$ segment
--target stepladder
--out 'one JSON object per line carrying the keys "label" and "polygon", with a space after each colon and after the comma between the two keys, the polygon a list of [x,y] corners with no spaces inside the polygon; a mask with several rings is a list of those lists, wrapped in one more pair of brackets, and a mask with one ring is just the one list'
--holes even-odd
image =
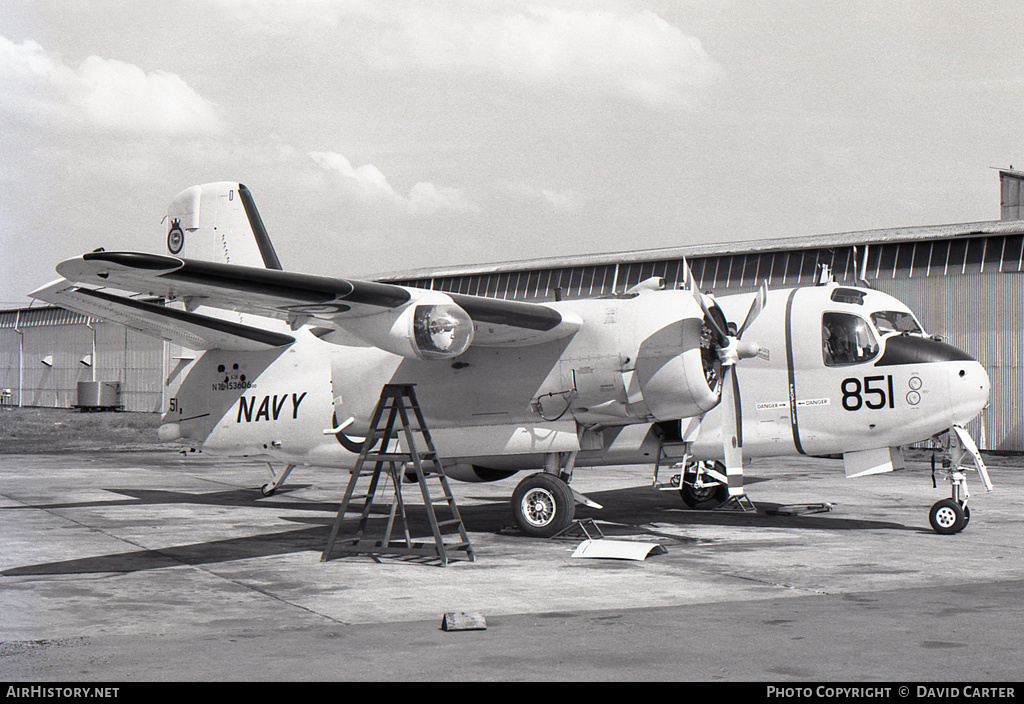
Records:
{"label": "stepladder", "polygon": [[[475,560],[475,555],[441,460],[434,445],[412,384],[387,384],[383,388],[372,416],[368,432],[348,481],[344,495],[320,560],[328,561],[334,553],[367,555],[378,561],[383,556],[418,558],[445,566],[455,559]],[[421,503],[403,496],[403,484],[418,484]],[[350,532],[341,537],[342,528],[347,520]]]}

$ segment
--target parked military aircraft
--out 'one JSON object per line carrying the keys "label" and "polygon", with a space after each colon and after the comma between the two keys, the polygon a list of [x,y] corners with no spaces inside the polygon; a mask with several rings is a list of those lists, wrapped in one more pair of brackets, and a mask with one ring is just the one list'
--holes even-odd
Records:
{"label": "parked military aircraft", "polygon": [[666,289],[661,279],[650,279],[627,291],[601,298],[540,303],[497,299],[283,270],[247,187],[234,182],[191,187],[174,198],[167,214],[166,254],[96,250],[57,265],[63,278],[31,294],[39,299],[168,339],[199,352],[184,360],[168,381],[177,386],[163,416],[162,438],[186,438],[208,453],[264,458],[285,468],[262,489],[272,494],[298,464],[353,469],[383,384],[413,384],[448,477],[484,482],[535,469],[514,490],[511,510],[527,534],[549,537],[572,524],[576,502],[593,503],[569,487],[574,467],[644,463],[655,465],[655,482],[678,490],[689,507],[751,507],[742,483],[744,456],[842,455],[848,477],[894,470],[902,465],[901,447],[940,435],[951,449],[948,474],[953,496],[934,504],[929,519],[938,533],[958,533],[969,520],[965,471],[972,459],[987,489],[992,484],[965,426],[988,402],[989,380],[982,366],[963,352],[926,334],[912,311],[895,298],[869,288],[838,285],[825,279],[815,286],[715,297],[698,291],[691,277],[681,288]]}

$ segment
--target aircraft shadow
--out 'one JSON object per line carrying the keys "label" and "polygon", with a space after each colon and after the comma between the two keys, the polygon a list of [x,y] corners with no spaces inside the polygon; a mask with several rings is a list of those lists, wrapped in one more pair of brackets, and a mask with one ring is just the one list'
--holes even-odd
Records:
{"label": "aircraft shadow", "polygon": [[0,572],[0,576],[8,577],[108,573],[127,573],[184,566],[209,564],[253,558],[283,555],[314,550],[321,551],[326,541],[328,520],[323,525],[280,532],[219,540],[155,549],[147,549],[11,568]]}
{"label": "aircraft shadow", "polygon": [[[832,512],[798,515],[770,514],[786,505],[758,500],[756,494],[751,497],[757,512],[744,512],[728,510],[691,510],[686,507],[677,491],[663,491],[650,487],[632,487],[594,492],[585,492],[588,497],[602,505],[603,509],[595,509],[582,505],[576,505],[575,519],[594,519],[607,537],[657,532],[645,527],[660,522],[682,526],[765,527],[839,531],[852,530],[917,530],[917,528],[890,521],[841,517]],[[480,506],[459,507],[468,530],[489,532],[497,530],[509,533],[509,524],[513,523],[508,501],[488,498],[492,506],[498,505],[503,511],[480,511]],[[771,480],[752,478],[745,482],[747,486]]]}
{"label": "aircraft shadow", "polygon": [[[258,489],[236,489],[202,494],[153,490],[110,490],[131,497],[124,500],[82,502],[34,506],[34,508],[62,508],[185,504],[219,506],[254,507],[292,511],[318,511],[322,516],[284,516],[285,520],[304,527],[263,534],[221,539],[155,549],[146,549],[10,568],[0,573],[4,577],[133,572],[236,561],[246,559],[322,551],[338,509],[338,502],[288,502],[262,496]],[[605,508],[598,510],[578,505],[576,518],[596,520],[606,537],[646,535],[679,541],[687,539],[657,531],[657,524],[760,528],[765,527],[839,531],[862,530],[919,530],[894,522],[840,517],[832,513],[791,516],[766,514],[780,504],[755,501],[757,513],[687,510],[676,491],[659,491],[651,487],[635,487],[587,493]],[[469,492],[456,490],[456,499],[461,494],[475,503],[461,503],[458,510],[469,533],[488,533],[518,539],[527,537],[515,528],[507,498],[473,497]],[[432,541],[430,526],[421,505],[409,504],[406,521],[413,541]],[[375,506],[365,536],[379,537],[387,515],[384,506]],[[350,515],[343,523],[337,540],[355,536],[359,518]],[[393,531],[393,540],[402,535],[401,526]]]}
{"label": "aircraft shadow", "polygon": [[227,507],[254,507],[283,510],[337,511],[338,502],[280,501],[279,498],[291,492],[306,488],[311,485],[289,485],[278,490],[273,497],[264,497],[259,489],[234,489],[222,491],[199,493],[180,491],[136,489],[103,489],[109,493],[122,495],[130,498],[42,504],[28,504],[16,506],[0,507],[0,512],[33,509],[53,510],[58,509],[174,505],[201,505]]}
{"label": "aircraft shadow", "polygon": [[[838,516],[833,512],[792,515],[768,514],[786,505],[758,500],[756,493],[750,497],[756,508],[756,513],[733,510],[692,510],[686,507],[677,491],[663,491],[650,487],[635,487],[586,494],[605,508],[597,510],[584,506],[577,506],[576,519],[594,518],[606,534],[635,534],[638,530],[652,532],[642,527],[654,523],[666,523],[678,525],[766,528],[785,528],[838,531],[859,530],[916,530],[897,522]],[[612,524],[605,530],[603,522]]]}

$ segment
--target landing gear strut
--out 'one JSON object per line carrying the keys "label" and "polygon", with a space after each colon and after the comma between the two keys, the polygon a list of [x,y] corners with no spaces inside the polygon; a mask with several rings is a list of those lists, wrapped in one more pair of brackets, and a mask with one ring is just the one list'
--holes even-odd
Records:
{"label": "landing gear strut", "polygon": [[272,480],[261,487],[261,491],[262,495],[268,497],[273,495],[277,489],[282,486],[296,465],[290,464],[279,474],[275,473],[272,465],[267,463]]}

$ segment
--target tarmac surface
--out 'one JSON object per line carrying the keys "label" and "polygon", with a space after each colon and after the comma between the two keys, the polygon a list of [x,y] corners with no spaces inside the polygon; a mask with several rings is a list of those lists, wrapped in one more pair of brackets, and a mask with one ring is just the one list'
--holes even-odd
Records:
{"label": "tarmac surface", "polygon": [[[320,557],[348,475],[301,467],[275,496],[263,498],[258,487],[268,478],[264,464],[165,452],[0,455],[0,681],[100,682],[377,680],[382,681],[586,681],[665,680],[792,682],[1014,682],[1024,670],[1024,477],[1019,469],[989,464],[996,491],[988,494],[971,471],[972,521],[958,536],[939,536],[928,525],[927,509],[950,492],[947,484],[933,488],[928,463],[917,461],[897,473],[845,480],[840,461],[811,458],[755,461],[746,471],[748,493],[758,507],[757,513],[686,511],[676,492],[653,489],[649,468],[578,469],[572,486],[605,506],[602,511],[578,506],[577,518],[593,518],[608,539],[659,543],[667,552],[638,560],[573,558],[579,539],[529,539],[514,529],[508,499],[521,475],[497,483],[452,485],[474,547],[476,561],[457,560],[445,567],[411,558]],[[487,629],[443,631],[443,615],[454,611],[483,615]],[[766,513],[781,505],[835,502],[831,512],[789,516]],[[404,487],[414,530],[425,524],[416,486]]]}

